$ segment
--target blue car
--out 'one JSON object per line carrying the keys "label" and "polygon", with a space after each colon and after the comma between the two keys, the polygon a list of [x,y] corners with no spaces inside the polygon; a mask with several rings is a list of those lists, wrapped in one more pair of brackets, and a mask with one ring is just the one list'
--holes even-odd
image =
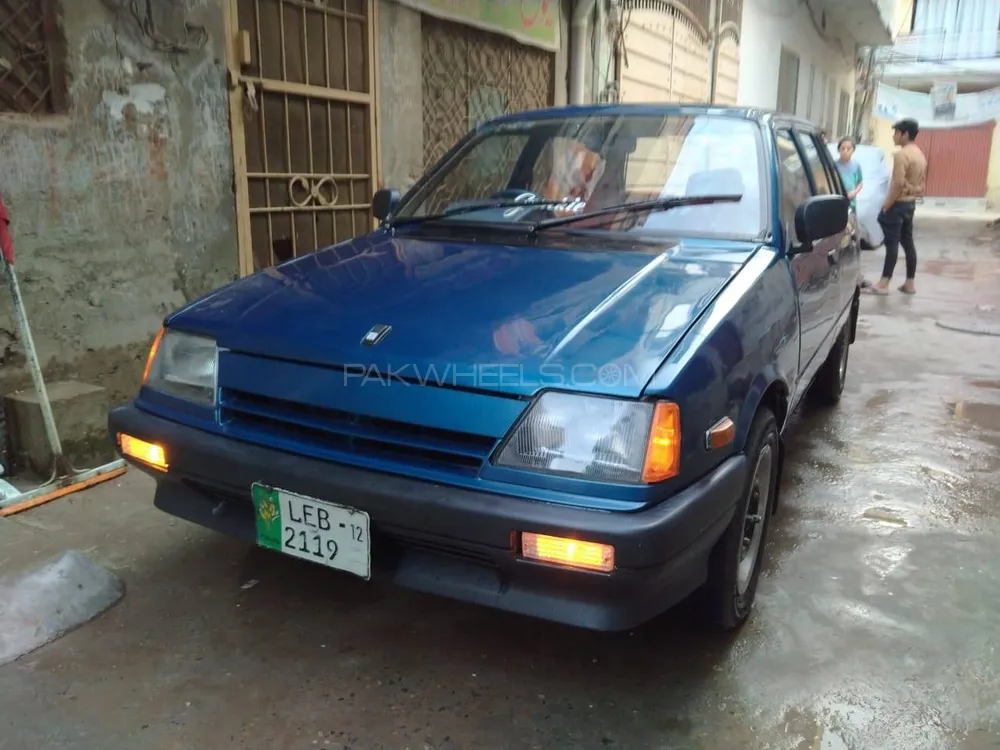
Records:
{"label": "blue car", "polygon": [[781,475],[782,437],[789,415],[805,397],[828,406],[840,399],[857,321],[860,277],[857,232],[834,164],[810,122],[758,110],[672,105],[615,105],[550,109],[499,117],[467,135],[405,194],[380,190],[372,202],[379,229],[238,280],[169,315],[152,347],[137,397],[109,414],[109,431],[123,458],[156,479],[155,505],[166,513],[269,549],[365,579],[381,579],[424,592],[595,630],[625,630],[647,621],[693,593],[707,622],[724,629],[738,628],[751,612]]}

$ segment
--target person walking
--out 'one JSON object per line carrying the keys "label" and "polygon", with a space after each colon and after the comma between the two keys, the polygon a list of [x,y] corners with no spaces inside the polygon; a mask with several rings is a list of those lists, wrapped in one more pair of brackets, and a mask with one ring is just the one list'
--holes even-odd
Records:
{"label": "person walking", "polygon": [[916,199],[923,196],[926,182],[927,159],[915,142],[919,129],[917,121],[906,117],[893,125],[893,143],[900,147],[893,155],[893,166],[890,187],[878,219],[885,238],[885,257],[881,279],[869,288],[872,293],[883,295],[889,294],[889,285],[897,262],[899,246],[902,245],[905,254],[906,280],[898,289],[905,294],[915,294],[915,280],[917,257],[913,236],[913,223]]}

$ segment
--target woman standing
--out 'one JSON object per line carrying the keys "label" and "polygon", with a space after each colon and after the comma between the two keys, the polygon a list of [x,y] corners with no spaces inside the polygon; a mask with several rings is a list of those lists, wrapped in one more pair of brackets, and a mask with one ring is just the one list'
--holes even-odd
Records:
{"label": "woman standing", "polygon": [[839,158],[836,163],[844,188],[847,192],[847,196],[850,200],[852,208],[856,209],[856,198],[863,188],[863,177],[861,167],[853,158],[855,147],[853,140],[848,137],[840,138],[838,145]]}

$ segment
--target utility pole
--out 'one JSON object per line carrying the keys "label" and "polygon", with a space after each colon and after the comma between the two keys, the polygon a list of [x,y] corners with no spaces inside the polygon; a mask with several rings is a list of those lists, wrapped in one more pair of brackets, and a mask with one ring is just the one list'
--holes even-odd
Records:
{"label": "utility pole", "polygon": [[861,141],[867,140],[870,129],[870,120],[878,85],[879,73],[877,62],[877,48],[869,47],[859,55],[858,68],[858,84],[856,88],[854,116],[852,135]]}

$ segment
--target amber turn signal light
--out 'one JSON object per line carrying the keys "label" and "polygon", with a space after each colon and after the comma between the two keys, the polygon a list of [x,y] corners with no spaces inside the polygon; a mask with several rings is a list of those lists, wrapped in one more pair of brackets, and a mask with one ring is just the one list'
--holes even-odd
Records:
{"label": "amber turn signal light", "polygon": [[668,402],[658,402],[655,407],[648,442],[642,478],[644,483],[655,483],[671,478],[679,472],[680,462],[681,436],[679,408],[676,404]]}
{"label": "amber turn signal light", "polygon": [[735,440],[735,424],[728,416],[723,418],[706,432],[706,450],[715,450],[720,449],[729,445]]}
{"label": "amber turn signal light", "polygon": [[164,471],[168,468],[165,451],[162,446],[144,441],[124,433],[119,433],[118,439],[121,450],[124,455],[135,459],[145,464]]}
{"label": "amber turn signal light", "polygon": [[165,328],[161,327],[154,339],[148,354],[146,363],[145,364],[141,383],[146,384],[155,357],[165,332]]}
{"label": "amber turn signal light", "polygon": [[521,556],[526,559],[562,566],[602,572],[611,572],[615,566],[614,546],[568,538],[551,536],[527,532],[521,534]]}

